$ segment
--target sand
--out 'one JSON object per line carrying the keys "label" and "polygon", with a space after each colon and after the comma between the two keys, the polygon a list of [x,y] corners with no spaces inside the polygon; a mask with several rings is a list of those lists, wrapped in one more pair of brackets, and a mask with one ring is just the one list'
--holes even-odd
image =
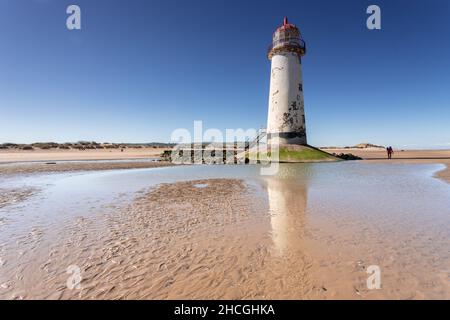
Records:
{"label": "sand", "polygon": [[36,188],[28,187],[24,187],[22,188],[0,188],[0,208],[13,204],[22,202],[38,192],[39,190]]}
{"label": "sand", "polygon": [[119,149],[105,149],[83,150],[72,149],[68,150],[55,149],[45,150],[38,149],[30,151],[16,150],[0,150],[0,163],[4,162],[39,161],[52,161],[75,160],[107,160],[130,159],[134,159],[157,158],[164,152],[165,148],[125,148],[123,152]]}
{"label": "sand", "polygon": [[[309,274],[318,268],[309,255],[310,249],[305,241],[298,241],[307,234],[288,234],[289,239],[270,233],[271,229],[284,228],[283,219],[273,220],[267,214],[268,204],[263,197],[257,198],[258,188],[236,179],[209,179],[167,184],[163,184],[154,189],[142,190],[130,204],[110,213],[90,218],[80,218],[58,230],[57,234],[48,237],[51,227],[35,226],[15,243],[18,248],[3,248],[3,258],[0,298],[7,299],[286,299],[327,298],[327,290],[322,283],[311,278]],[[68,289],[67,282],[71,275],[66,268],[70,265],[81,273],[79,289]],[[295,193],[295,213],[302,218],[305,202],[304,195]],[[290,221],[304,225],[304,219]],[[21,252],[18,258],[14,256],[14,252]],[[286,239],[295,244],[293,249]]]}
{"label": "sand", "polygon": [[[266,274],[249,279],[249,275],[256,271],[264,265],[264,257],[268,254],[270,237],[258,231],[261,224],[267,224],[267,220],[260,219],[262,211],[250,200],[244,181],[223,179],[219,180],[204,180],[162,185],[152,190],[143,190],[132,203],[119,210],[90,219],[80,218],[60,229],[49,239],[43,238],[52,228],[35,227],[17,241],[17,251],[24,252],[23,257],[14,258],[14,248],[1,249],[13,255],[3,255],[0,298],[13,299],[127,299],[224,298],[229,299],[263,297],[258,292],[268,292],[272,286]],[[69,290],[65,284],[69,276],[66,272],[68,264],[79,266],[83,277],[80,290]],[[32,254],[33,259],[29,259],[28,254]]]}
{"label": "sand", "polygon": [[[306,215],[308,192],[304,187],[268,178],[261,187],[239,179],[220,179],[198,180],[159,185],[136,193],[132,198],[111,198],[108,205],[85,216],[72,217],[63,210],[59,213],[64,219],[46,224],[35,222],[23,227],[26,231],[12,230],[12,242],[5,238],[0,244],[0,299],[430,299],[450,297],[450,287],[443,284],[448,275],[441,264],[448,239],[445,225],[434,234],[431,248],[428,224],[435,225],[424,216],[424,229],[405,237],[403,227],[409,232],[409,224],[403,225],[405,216],[374,218],[369,215],[353,216],[322,208],[314,215]],[[141,162],[137,160],[122,162],[78,162],[49,165],[32,163],[0,166],[0,176],[58,172],[77,170],[94,170],[137,167],[137,164],[158,166],[169,164],[162,162]],[[396,162],[429,163],[450,163],[448,159],[443,159],[448,152],[404,151],[401,159],[385,160],[382,152],[370,150],[344,150],[366,158],[365,163]],[[0,209],[20,203],[37,194],[39,190],[24,187],[0,190]],[[366,286],[367,268],[372,263],[382,264],[384,290],[369,291]],[[68,289],[68,282],[79,284],[73,273],[78,267],[81,275],[80,289]],[[0,217],[0,232],[6,231],[13,217]],[[440,178],[449,179],[449,171],[439,172]],[[3,171],[5,167],[16,168]]]}
{"label": "sand", "polygon": [[438,163],[446,165],[447,168],[436,174],[437,177],[449,182],[450,182],[450,150],[394,150],[393,159],[387,159],[387,155],[384,149],[371,148],[367,149],[361,149],[351,148],[349,149],[324,149],[326,152],[339,154],[342,153],[350,153],[360,157],[369,163],[391,162],[392,163]]}
{"label": "sand", "polygon": [[[420,159],[424,160],[431,159],[450,159],[450,150],[403,150],[405,151],[398,150],[394,150],[393,159]],[[348,149],[322,149],[330,153],[351,153],[353,154],[369,160],[376,159],[382,160],[387,158],[387,152],[383,149],[373,148],[361,149],[353,148]]]}
{"label": "sand", "polygon": [[83,171],[90,171],[111,170],[126,169],[149,168],[163,167],[173,165],[169,162],[163,161],[144,161],[140,160],[112,161],[104,160],[106,161],[87,161],[81,162],[77,161],[55,162],[29,162],[13,164],[10,163],[6,164],[0,164],[0,176],[19,175],[25,174],[29,175],[34,174],[66,172]]}
{"label": "sand", "polygon": [[[156,159],[167,149],[163,148],[126,148],[123,153],[118,149],[106,150],[108,149],[94,150],[61,150],[57,149],[49,150],[35,150],[31,151],[13,150],[0,150],[0,174],[44,173],[53,172],[94,170],[126,169],[139,168],[149,168],[168,165],[164,162],[153,163],[146,161],[139,162],[138,160]],[[405,163],[440,163],[444,164],[448,167],[436,176],[450,182],[450,150],[396,150],[391,160],[386,159],[386,150],[374,148],[362,149],[351,148],[349,149],[323,149],[327,152],[332,153],[351,153],[361,157],[365,160],[376,161],[385,161]],[[75,162],[78,160],[134,160],[132,161],[91,163]],[[48,162],[56,162],[56,164],[32,163],[10,166],[1,165],[18,162],[35,162],[33,161]],[[75,161],[72,163],[60,163],[57,161]]]}
{"label": "sand", "polygon": [[[12,243],[7,241],[0,244],[0,299],[433,299],[450,297],[450,288],[443,279],[448,276],[440,262],[445,262],[441,252],[446,251],[446,233],[437,233],[432,240],[436,243],[428,250],[430,238],[427,233],[414,232],[408,237],[398,230],[404,218],[375,219],[362,215],[357,218],[337,212],[324,211],[319,216],[306,214],[308,191],[304,187],[280,180],[268,178],[263,186],[254,185],[238,179],[212,179],[163,184],[138,192],[130,203],[119,198],[112,199],[109,206],[88,216],[65,220],[64,224],[36,225],[29,227],[29,231],[18,234]],[[383,266],[383,290],[368,290],[366,286],[367,268],[375,263]],[[74,289],[69,289],[67,283],[80,286]],[[81,278],[74,277],[74,270],[78,270]]]}
{"label": "sand", "polygon": [[[58,149],[44,150],[37,149],[32,151],[12,150],[0,150],[0,175],[32,174],[39,173],[52,173],[72,171],[82,171],[105,170],[142,168],[151,168],[172,165],[164,161],[158,161],[165,148],[125,148],[123,152],[119,149],[77,150],[62,150]],[[110,160],[119,160],[117,161],[108,161]]]}
{"label": "sand", "polygon": [[[52,173],[72,171],[82,171],[105,170],[142,168],[151,168],[171,165],[167,162],[161,161],[157,161],[165,149],[161,148],[125,148],[123,152],[119,149],[73,150],[75,149],[65,150],[56,149],[46,150],[37,149],[32,151],[14,150],[0,150],[0,175],[28,174],[43,173]],[[119,160],[117,161],[108,161],[110,160]]]}

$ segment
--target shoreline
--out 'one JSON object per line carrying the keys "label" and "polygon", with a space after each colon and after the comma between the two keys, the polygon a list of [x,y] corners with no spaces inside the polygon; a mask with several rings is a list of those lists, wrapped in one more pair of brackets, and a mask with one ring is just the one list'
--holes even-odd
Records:
{"label": "shoreline", "polygon": [[[16,150],[0,151],[0,175],[47,173],[52,173],[78,171],[108,170],[154,168],[175,165],[169,162],[161,161],[160,155],[168,148],[128,148],[123,151],[117,150],[44,150],[24,151]],[[329,153],[351,153],[363,159],[362,161],[368,163],[412,163],[417,164],[426,163],[442,164],[447,167],[435,173],[435,177],[450,184],[450,150],[403,150],[395,152],[392,159],[386,159],[385,150],[373,148],[363,149],[327,149],[323,150]]]}
{"label": "shoreline", "polygon": [[30,151],[18,150],[0,150],[0,164],[24,162],[48,161],[85,161],[118,160],[151,159],[160,158],[161,154],[168,148],[126,148],[121,151],[121,149],[107,149],[85,150],[77,150],[73,149],[69,150],[54,149],[48,150],[38,149]]}
{"label": "shoreline", "polygon": [[435,177],[444,181],[448,183],[450,183],[450,160],[449,163],[443,163],[446,167],[443,169],[435,173],[434,177]]}
{"label": "shoreline", "polygon": [[[415,164],[441,164],[446,167],[434,173],[433,176],[435,178],[450,184],[450,159],[391,159],[388,163],[392,163]],[[387,163],[382,160],[372,159],[364,159],[363,162],[368,163]]]}
{"label": "shoreline", "polygon": [[160,157],[166,148],[144,147],[146,148],[133,148],[115,149],[76,150],[74,149],[68,150],[54,149],[48,150],[38,149],[30,151],[16,150],[0,150],[0,176],[5,175],[13,175],[30,174],[70,172],[104,170],[135,169],[151,168],[169,166],[174,165],[168,162],[162,161]]}
{"label": "shoreline", "polygon": [[141,161],[144,159],[136,159],[134,160],[121,160],[116,162],[112,160],[66,160],[59,162],[31,162],[9,163],[8,164],[0,163],[0,176],[22,175],[41,174],[48,174],[66,172],[91,171],[117,170],[130,169],[138,169],[155,168],[173,166],[174,164],[164,161]]}
{"label": "shoreline", "polygon": [[435,173],[434,177],[446,182],[450,184],[450,150],[394,150],[393,159],[387,159],[386,152],[384,149],[369,148],[367,149],[357,149],[353,148],[345,149],[340,148],[338,149],[324,149],[326,152],[339,154],[340,153],[350,153],[360,157],[364,160],[358,160],[367,163],[400,163],[423,164],[442,164],[447,167]]}

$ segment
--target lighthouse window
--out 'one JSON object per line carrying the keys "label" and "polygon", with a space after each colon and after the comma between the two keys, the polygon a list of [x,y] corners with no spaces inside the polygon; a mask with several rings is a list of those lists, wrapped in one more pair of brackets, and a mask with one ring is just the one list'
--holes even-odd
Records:
{"label": "lighthouse window", "polygon": [[299,85],[299,91],[303,92],[301,91],[303,91],[303,87],[301,82]]}

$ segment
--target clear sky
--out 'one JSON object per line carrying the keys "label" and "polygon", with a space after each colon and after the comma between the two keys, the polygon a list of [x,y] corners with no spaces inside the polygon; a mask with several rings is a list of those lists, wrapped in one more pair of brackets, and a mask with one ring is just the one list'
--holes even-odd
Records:
{"label": "clear sky", "polygon": [[[429,148],[450,147],[450,0],[410,0],[285,1],[179,0],[69,0],[0,0],[0,142],[68,141],[93,140],[100,142],[169,142],[171,132],[177,128],[192,129],[194,120],[202,120],[205,128],[258,128],[266,125],[270,69],[266,53],[273,32],[285,16],[299,27],[307,44],[308,51],[302,62],[308,139],[313,146],[348,145],[365,142],[408,148]],[[66,27],[66,8],[70,3],[81,6],[82,30],[69,31]],[[374,3],[381,7],[382,30],[368,30],[366,26],[366,7]]]}

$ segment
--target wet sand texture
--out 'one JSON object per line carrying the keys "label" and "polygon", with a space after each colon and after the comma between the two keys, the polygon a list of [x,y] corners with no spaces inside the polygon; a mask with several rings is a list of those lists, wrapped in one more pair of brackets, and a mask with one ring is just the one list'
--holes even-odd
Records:
{"label": "wet sand texture", "polygon": [[[160,299],[183,298],[250,298],[256,294],[249,288],[241,287],[242,282],[248,281],[248,275],[260,266],[268,250],[264,244],[251,236],[255,231],[249,231],[258,224],[260,212],[250,200],[243,182],[236,180],[208,180],[164,185],[148,192],[144,192],[131,204],[119,213],[105,215],[101,221],[81,219],[61,232],[48,248],[31,236],[24,239],[21,247],[23,251],[34,250],[33,257],[39,250],[41,259],[31,261],[23,258],[5,257],[8,261],[3,273],[4,288],[0,292],[1,298],[88,299]],[[70,290],[66,288],[67,266],[73,264],[79,266],[83,273],[82,290]],[[236,229],[242,230],[236,235]]]}
{"label": "wet sand texture", "polygon": [[142,161],[134,160],[132,161],[101,161],[97,162],[93,161],[75,162],[66,162],[36,163],[0,164],[0,175],[16,175],[25,174],[48,173],[52,173],[74,171],[88,171],[111,170],[129,169],[148,168],[163,167],[172,165],[171,163],[163,161]]}
{"label": "wet sand texture", "polygon": [[[295,299],[449,299],[448,266],[450,259],[448,248],[448,206],[446,202],[446,185],[429,177],[417,177],[404,165],[380,166],[354,163],[339,163],[342,173],[329,178],[333,164],[317,165],[281,165],[279,175],[254,181],[250,179],[207,179],[163,184],[138,192],[130,202],[120,198],[112,199],[108,205],[83,217],[65,218],[64,209],[59,213],[63,219],[48,224],[30,223],[25,230],[9,231],[11,235],[0,242],[0,298],[7,299]],[[369,290],[366,285],[367,270],[372,264],[382,267],[382,290]],[[74,275],[67,272],[70,265],[80,269],[80,289],[69,290],[66,282]],[[382,175],[391,176],[400,171],[405,172],[386,184]],[[0,226],[0,232],[6,231],[10,224],[6,219]],[[360,174],[370,175],[370,181],[360,180]],[[359,185],[348,184],[347,179],[359,180]],[[389,190],[379,190],[380,185]]]}
{"label": "wet sand texture", "polygon": [[20,188],[0,188],[0,208],[2,208],[8,205],[19,203],[25,200],[38,192],[38,188],[27,187],[24,187]]}

